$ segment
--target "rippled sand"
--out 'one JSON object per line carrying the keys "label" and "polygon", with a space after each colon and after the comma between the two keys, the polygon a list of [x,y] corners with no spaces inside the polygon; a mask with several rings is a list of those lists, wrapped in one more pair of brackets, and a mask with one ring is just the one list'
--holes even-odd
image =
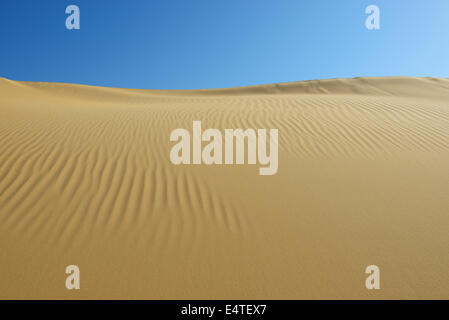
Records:
{"label": "rippled sand", "polygon": [[[0,79],[0,298],[141,298],[156,299],[199,298],[270,299],[361,298],[449,298],[449,79],[396,77],[323,80],[227,89],[175,91],[116,89],[65,84],[20,82]],[[258,165],[173,165],[170,161],[170,132],[177,127],[191,130],[193,120],[201,120],[204,128],[277,128],[279,132],[279,171],[273,176],[259,176]],[[381,269],[381,290],[366,290],[364,268],[373,263]],[[81,290],[65,289],[65,267],[71,264],[79,265],[81,272]]]}

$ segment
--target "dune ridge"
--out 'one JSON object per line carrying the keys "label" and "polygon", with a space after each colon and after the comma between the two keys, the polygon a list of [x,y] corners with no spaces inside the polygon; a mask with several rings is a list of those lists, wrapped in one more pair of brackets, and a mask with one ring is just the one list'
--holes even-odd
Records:
{"label": "dune ridge", "polygon": [[[318,80],[224,89],[190,90],[151,90],[108,88],[69,84],[13,81],[0,78],[0,298],[215,298],[292,299],[309,298],[449,298],[448,245],[449,205],[447,194],[449,180],[449,79],[392,77]],[[260,177],[255,166],[175,166],[169,161],[170,133],[174,128],[191,128],[193,120],[201,120],[204,128],[279,128],[279,168],[276,176]],[[382,290],[373,293],[364,288],[364,267],[375,263],[382,269]],[[81,291],[65,290],[65,265],[79,264],[82,276]]]}

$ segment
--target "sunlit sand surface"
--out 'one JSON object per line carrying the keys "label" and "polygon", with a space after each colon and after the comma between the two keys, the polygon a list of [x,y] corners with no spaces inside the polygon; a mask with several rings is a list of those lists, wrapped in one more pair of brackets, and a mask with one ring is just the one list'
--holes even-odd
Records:
{"label": "sunlit sand surface", "polygon": [[[0,298],[232,299],[294,299],[449,298],[449,79],[396,77],[323,80],[227,89],[175,91],[118,89],[64,84],[22,82],[0,79]],[[191,129],[193,120],[200,120],[204,128],[277,128],[279,132],[279,170],[274,176],[258,175],[259,165],[173,165],[170,161],[170,132],[177,128]],[[381,290],[365,289],[365,267],[372,264],[380,266]],[[81,290],[67,290],[65,268],[70,264],[78,265],[81,272]]]}

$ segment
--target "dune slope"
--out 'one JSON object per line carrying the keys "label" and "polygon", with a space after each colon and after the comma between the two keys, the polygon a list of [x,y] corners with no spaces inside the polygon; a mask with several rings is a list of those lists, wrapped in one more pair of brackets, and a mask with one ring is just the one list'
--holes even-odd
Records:
{"label": "dune slope", "polygon": [[[207,90],[133,90],[50,83],[17,82],[0,78],[0,298],[144,298],[148,299],[225,298],[243,299],[388,298],[449,298],[449,79],[394,77],[320,80],[239,88]],[[169,159],[171,130],[178,128],[192,129],[192,120],[201,120],[204,128],[277,128],[279,132],[279,171],[273,176],[259,176],[258,165],[173,165]],[[364,269],[373,263],[381,269],[381,290],[366,290]],[[81,290],[65,289],[65,267],[71,264],[79,265],[81,272]]]}

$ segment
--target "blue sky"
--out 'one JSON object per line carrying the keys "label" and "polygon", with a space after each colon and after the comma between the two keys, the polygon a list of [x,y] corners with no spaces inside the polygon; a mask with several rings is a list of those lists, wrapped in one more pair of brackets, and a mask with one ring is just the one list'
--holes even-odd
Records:
{"label": "blue sky", "polygon": [[[449,0],[343,0],[266,0],[162,0],[67,0],[1,0],[0,5],[0,76],[16,80],[63,82],[118,87],[160,89],[184,89],[217,88],[327,78],[366,76],[426,76],[449,77]],[[81,15],[81,30],[67,30],[65,7],[71,4],[79,5]],[[380,7],[380,30],[368,30],[365,26],[365,9],[370,3]]]}

